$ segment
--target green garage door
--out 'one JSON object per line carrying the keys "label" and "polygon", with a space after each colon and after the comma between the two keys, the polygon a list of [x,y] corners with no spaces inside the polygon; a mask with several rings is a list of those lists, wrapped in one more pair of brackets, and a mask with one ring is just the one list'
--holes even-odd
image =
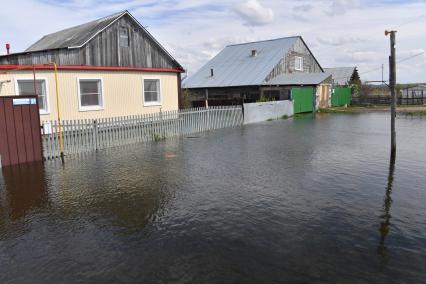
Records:
{"label": "green garage door", "polygon": [[351,88],[345,87],[336,87],[333,89],[333,93],[331,99],[331,103],[332,107],[344,106],[345,105],[350,105],[351,101]]}
{"label": "green garage door", "polygon": [[294,88],[291,90],[292,98],[294,106],[294,113],[314,112],[314,92],[313,88],[309,87],[304,87],[302,88]]}

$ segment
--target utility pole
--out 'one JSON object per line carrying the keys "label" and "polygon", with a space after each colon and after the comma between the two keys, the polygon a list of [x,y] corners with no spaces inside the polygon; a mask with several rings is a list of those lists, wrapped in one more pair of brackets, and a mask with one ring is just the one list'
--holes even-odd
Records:
{"label": "utility pole", "polygon": [[397,102],[396,93],[396,62],[395,39],[395,35],[396,31],[385,31],[386,36],[390,34],[390,46],[391,54],[389,58],[389,78],[391,93],[391,157],[394,157],[396,153],[396,133],[395,128],[396,106],[396,100]]}
{"label": "utility pole", "polygon": [[384,82],[384,64],[382,64],[382,82]]}

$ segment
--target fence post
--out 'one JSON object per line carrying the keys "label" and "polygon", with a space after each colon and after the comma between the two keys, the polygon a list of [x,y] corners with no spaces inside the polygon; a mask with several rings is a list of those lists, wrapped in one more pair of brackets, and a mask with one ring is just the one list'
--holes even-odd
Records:
{"label": "fence post", "polygon": [[162,108],[160,108],[160,132],[162,137],[160,138],[164,139],[165,137],[164,126],[163,121],[163,117]]}
{"label": "fence post", "polygon": [[94,120],[93,123],[93,129],[92,127],[93,135],[93,148],[96,152],[98,149],[97,141],[98,139],[98,129],[97,120]]}

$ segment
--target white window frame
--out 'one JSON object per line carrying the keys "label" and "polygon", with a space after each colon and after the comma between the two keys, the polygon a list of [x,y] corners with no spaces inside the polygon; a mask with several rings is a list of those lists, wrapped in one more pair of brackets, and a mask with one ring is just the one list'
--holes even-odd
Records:
{"label": "white window frame", "polygon": [[[97,77],[79,77],[77,78],[77,82],[78,98],[77,96],[79,109],[80,112],[95,111],[100,111],[105,109],[105,98],[104,89],[103,78]],[[81,94],[80,81],[86,81],[84,80],[88,81],[92,80],[96,80],[100,81],[101,95],[101,105],[95,106],[82,106],[81,103]]]}
{"label": "white window frame", "polygon": [[[130,32],[128,27],[123,26],[119,26],[119,47],[130,47]],[[121,34],[121,30],[126,30],[127,34],[127,37],[122,36]],[[125,40],[123,39],[127,39],[127,44],[123,46],[122,44],[122,40]]]}
{"label": "white window frame", "polygon": [[[46,95],[46,109],[39,109],[40,116],[41,115],[49,115],[50,113],[49,91],[48,81],[49,80],[45,77],[36,77],[36,81],[44,81],[45,85],[46,92],[45,97]],[[34,81],[34,77],[19,77],[15,78],[15,95],[18,96],[19,96],[19,86],[18,82],[21,81]]]}
{"label": "white window frame", "polygon": [[[143,102],[145,107],[154,106],[161,106],[162,104],[162,97],[163,99],[162,92],[162,85],[161,78],[157,77],[143,77],[142,80],[142,90]],[[145,80],[159,80],[159,81],[158,100],[155,102],[146,102],[145,99]]]}
{"label": "white window frame", "polygon": [[[295,56],[295,70],[299,71],[303,71],[303,57],[299,56]],[[300,62],[300,67],[299,65]]]}

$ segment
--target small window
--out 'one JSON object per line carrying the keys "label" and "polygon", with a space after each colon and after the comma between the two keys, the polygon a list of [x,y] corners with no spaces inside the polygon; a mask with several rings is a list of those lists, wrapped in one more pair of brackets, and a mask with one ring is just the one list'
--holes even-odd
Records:
{"label": "small window", "polygon": [[103,108],[102,80],[98,79],[79,79],[79,100],[80,110],[82,111],[99,110]]}
{"label": "small window", "polygon": [[25,80],[19,79],[17,81],[18,94],[19,96],[23,96],[34,95],[35,93],[34,86],[36,89],[36,93],[38,97],[39,107],[40,113],[42,114],[46,114],[49,112],[47,96],[46,80],[44,79],[37,79],[34,85],[34,80],[28,79]]}
{"label": "small window", "polygon": [[119,36],[120,47],[129,47],[129,32],[128,28],[124,27],[120,27]]}
{"label": "small window", "polygon": [[146,106],[153,105],[159,105],[161,104],[160,85],[160,80],[158,79],[144,79],[144,103]]}
{"label": "small window", "polygon": [[302,71],[303,71],[303,57],[296,56],[295,59],[295,70]]}

